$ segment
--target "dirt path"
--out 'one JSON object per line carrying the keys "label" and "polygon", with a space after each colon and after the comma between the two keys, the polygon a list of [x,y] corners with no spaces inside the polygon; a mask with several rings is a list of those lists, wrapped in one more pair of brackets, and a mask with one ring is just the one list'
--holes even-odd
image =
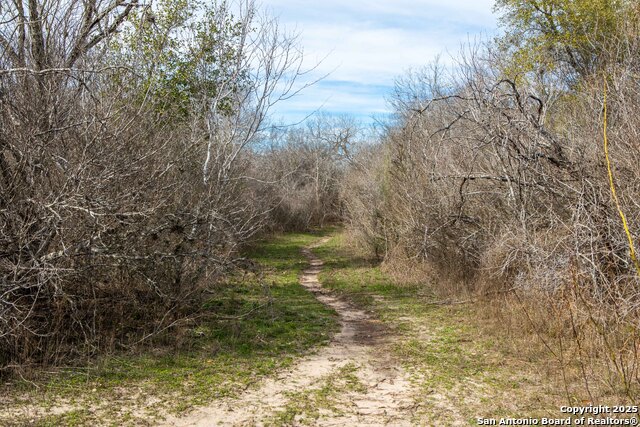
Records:
{"label": "dirt path", "polygon": [[300,283],[309,290],[323,303],[335,310],[340,317],[341,330],[327,347],[312,355],[306,357],[290,369],[280,373],[277,377],[266,380],[256,389],[247,391],[238,398],[218,401],[183,418],[169,419],[162,425],[179,426],[258,426],[268,424],[300,425],[305,422],[320,426],[411,426],[411,409],[414,405],[410,383],[406,375],[391,357],[387,347],[392,338],[381,323],[371,318],[368,314],[337,298],[322,288],[317,277],[324,263],[312,253],[311,247],[302,250],[310,265],[303,273]]}

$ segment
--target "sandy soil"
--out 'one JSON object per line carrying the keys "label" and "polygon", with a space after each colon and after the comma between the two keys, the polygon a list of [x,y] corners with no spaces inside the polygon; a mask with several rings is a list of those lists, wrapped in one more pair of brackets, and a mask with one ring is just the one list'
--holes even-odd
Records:
{"label": "sandy soil", "polygon": [[[320,418],[312,421],[315,426],[411,426],[412,411],[414,404],[412,389],[407,375],[392,357],[387,347],[393,338],[384,326],[365,312],[334,296],[323,288],[317,279],[323,262],[314,255],[311,247],[302,250],[310,264],[301,277],[299,282],[309,290],[323,303],[335,310],[340,317],[341,329],[328,346],[315,354],[306,357],[294,366],[275,377],[264,381],[256,388],[248,390],[237,398],[217,401],[184,417],[167,419],[162,426],[261,426],[273,419],[273,415],[295,402],[290,402],[292,392],[297,393],[319,387],[322,380],[348,365],[357,367],[354,372],[362,386],[356,391],[339,391],[340,410],[322,410]],[[293,425],[299,425],[299,421],[294,421]]]}

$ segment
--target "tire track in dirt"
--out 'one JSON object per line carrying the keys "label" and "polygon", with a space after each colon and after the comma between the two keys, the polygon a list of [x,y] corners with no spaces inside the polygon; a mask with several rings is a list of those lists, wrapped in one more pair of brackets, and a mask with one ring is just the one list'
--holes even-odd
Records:
{"label": "tire track in dirt", "polygon": [[[340,318],[341,330],[332,340],[329,345],[316,353],[302,358],[297,364],[274,377],[264,380],[258,388],[248,390],[238,397],[218,400],[211,405],[197,410],[185,417],[168,419],[162,426],[260,426],[269,424],[272,416],[288,406],[292,393],[318,388],[325,377],[335,374],[348,365],[357,367],[353,372],[361,386],[358,391],[343,391],[339,397],[340,404],[339,411],[323,410],[320,418],[312,421],[315,426],[381,426],[385,425],[402,426],[411,426],[412,410],[414,403],[411,384],[406,374],[390,354],[388,346],[393,338],[381,322],[324,289],[317,278],[324,264],[311,250],[326,242],[325,238],[313,246],[301,250],[309,262],[309,267],[302,273],[300,284],[314,294],[319,301],[335,310]],[[300,424],[295,420],[292,425]]]}

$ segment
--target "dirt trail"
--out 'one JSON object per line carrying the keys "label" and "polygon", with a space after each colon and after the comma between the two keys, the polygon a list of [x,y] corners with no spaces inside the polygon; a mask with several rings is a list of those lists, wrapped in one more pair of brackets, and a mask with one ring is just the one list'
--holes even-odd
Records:
{"label": "dirt trail", "polygon": [[[266,380],[256,389],[250,389],[237,398],[218,401],[185,417],[169,419],[162,426],[258,426],[270,424],[274,416],[292,405],[305,404],[294,399],[301,396],[300,392],[318,390],[328,377],[341,375],[341,369],[348,367],[357,378],[360,386],[356,389],[337,390],[339,407],[320,409],[321,417],[311,423],[318,426],[411,426],[411,409],[414,405],[410,383],[406,375],[393,359],[387,348],[391,338],[384,326],[365,312],[334,296],[324,289],[318,281],[318,275],[322,268],[323,262],[312,253],[311,248],[302,249],[310,265],[303,273],[299,283],[312,292],[323,303],[335,310],[340,317],[341,329],[328,346],[317,353],[304,358],[294,366],[275,377]],[[297,417],[292,425],[299,425]]]}

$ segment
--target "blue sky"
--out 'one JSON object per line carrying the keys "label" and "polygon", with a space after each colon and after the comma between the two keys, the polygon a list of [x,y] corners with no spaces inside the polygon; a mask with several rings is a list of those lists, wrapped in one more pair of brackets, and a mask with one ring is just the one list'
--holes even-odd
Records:
{"label": "blue sky", "polygon": [[446,65],[464,42],[474,38],[492,36],[496,31],[496,19],[492,12],[493,0],[404,0],[386,1],[364,0],[319,0],[315,1],[263,0],[262,5],[272,14],[279,17],[281,24],[300,33],[306,63],[310,66],[322,61],[314,75],[332,74],[290,100],[278,104],[272,112],[275,118],[282,117],[287,122],[299,120],[319,108],[327,112],[352,115],[369,122],[372,116],[381,116],[389,112],[385,99],[393,86],[394,79],[408,69],[424,66],[440,54],[440,62]]}

